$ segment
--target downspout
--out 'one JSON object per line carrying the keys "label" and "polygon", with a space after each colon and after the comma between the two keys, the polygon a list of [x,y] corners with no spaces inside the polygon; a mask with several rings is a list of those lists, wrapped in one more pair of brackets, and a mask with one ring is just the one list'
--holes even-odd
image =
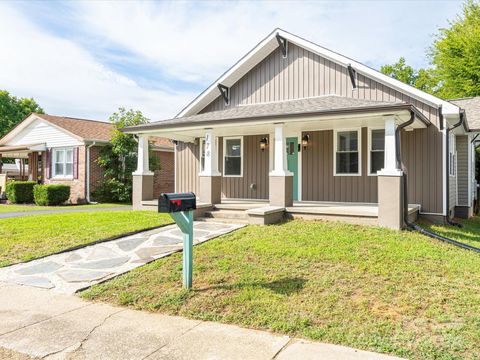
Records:
{"label": "downspout", "polygon": [[[400,142],[400,131],[407,126],[413,123],[415,113],[411,112],[411,117],[409,121],[405,123],[398,126],[396,130],[396,145],[397,165],[402,169],[403,173],[403,214],[404,222],[408,228],[419,232],[422,234],[450,244],[458,247],[480,253],[480,249],[469,245],[437,234],[427,230],[415,224],[410,222],[408,218],[408,179],[407,175],[406,168],[403,163],[401,155]],[[455,127],[460,125],[455,124]],[[462,117],[460,121],[463,121]]]}
{"label": "downspout", "polygon": [[96,143],[94,140],[93,143],[86,147],[86,159],[87,157],[86,166],[86,197],[87,203],[91,203],[90,198],[90,148],[94,146]]}
{"label": "downspout", "polygon": [[445,157],[447,161],[445,168],[446,184],[446,214],[444,218],[445,222],[453,226],[462,227],[462,225],[458,223],[451,221],[450,216],[450,201],[449,197],[450,191],[449,187],[450,181],[449,179],[450,175],[449,171],[450,167],[449,148],[450,148],[449,139],[450,141],[449,135],[451,130],[453,130],[463,124],[464,120],[464,112],[460,112],[460,119],[458,123],[454,124],[452,128],[449,128],[445,120],[446,140],[446,152]]}

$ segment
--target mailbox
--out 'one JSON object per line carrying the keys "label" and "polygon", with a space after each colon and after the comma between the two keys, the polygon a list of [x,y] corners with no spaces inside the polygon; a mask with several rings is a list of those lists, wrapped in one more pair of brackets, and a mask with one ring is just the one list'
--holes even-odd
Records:
{"label": "mailbox", "polygon": [[158,204],[158,213],[171,213],[187,211],[196,210],[196,195],[192,192],[188,192],[186,193],[165,193],[161,194]]}

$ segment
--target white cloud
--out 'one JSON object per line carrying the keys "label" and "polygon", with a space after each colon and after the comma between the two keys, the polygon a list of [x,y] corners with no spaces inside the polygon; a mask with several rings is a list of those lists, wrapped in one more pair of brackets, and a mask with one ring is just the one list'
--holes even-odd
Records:
{"label": "white cloud", "polygon": [[48,34],[32,24],[16,10],[2,4],[0,8],[0,36],[2,47],[0,54],[0,83],[2,89],[6,89],[17,96],[34,97],[49,113],[105,119],[120,106],[139,109],[147,116],[155,120],[175,115],[179,108],[192,98],[193,93],[158,91],[143,89],[130,78],[109,69],[94,59],[91,54],[71,41]]}

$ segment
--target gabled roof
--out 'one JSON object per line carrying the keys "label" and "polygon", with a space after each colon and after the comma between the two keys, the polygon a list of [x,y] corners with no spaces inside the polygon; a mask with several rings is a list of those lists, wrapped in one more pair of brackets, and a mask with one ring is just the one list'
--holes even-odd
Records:
{"label": "gabled roof", "polygon": [[474,130],[480,131],[480,96],[475,97],[471,97],[455,99],[449,100],[454,104],[465,110],[466,119],[468,126],[471,131],[476,131]]}
{"label": "gabled roof", "polygon": [[283,101],[255,104],[241,105],[223,110],[209,112],[188,116],[158,121],[148,124],[129,127],[121,130],[127,132],[135,132],[139,130],[149,130],[200,125],[204,126],[220,122],[231,122],[246,121],[251,119],[256,120],[261,120],[275,118],[302,116],[302,117],[367,112],[373,113],[394,110],[411,110],[415,112],[417,118],[426,125],[430,124],[429,120],[419,111],[413,106],[404,102],[384,102],[351,98],[334,95],[323,96]]}
{"label": "gabled roof", "polygon": [[289,42],[308,50],[327,59],[345,67],[351,65],[356,72],[376,80],[381,83],[437,108],[441,105],[444,115],[459,115],[459,109],[456,105],[424,92],[402,82],[392,78],[356,61],[327,49],[281,29],[276,29],[271,33],[254,48],[236,63],[180,112],[176,117],[181,117],[195,115],[219,96],[218,84],[230,87],[234,84],[268,55],[279,46],[276,36],[277,34]]}

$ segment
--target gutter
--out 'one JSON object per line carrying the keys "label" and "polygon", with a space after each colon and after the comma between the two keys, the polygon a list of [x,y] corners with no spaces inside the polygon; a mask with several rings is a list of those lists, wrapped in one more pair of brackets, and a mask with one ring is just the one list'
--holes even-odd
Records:
{"label": "gutter", "polygon": [[87,146],[86,151],[86,160],[87,158],[86,165],[86,199],[87,203],[91,203],[90,198],[90,148],[94,146],[96,143],[96,141],[94,141],[89,145]]}

